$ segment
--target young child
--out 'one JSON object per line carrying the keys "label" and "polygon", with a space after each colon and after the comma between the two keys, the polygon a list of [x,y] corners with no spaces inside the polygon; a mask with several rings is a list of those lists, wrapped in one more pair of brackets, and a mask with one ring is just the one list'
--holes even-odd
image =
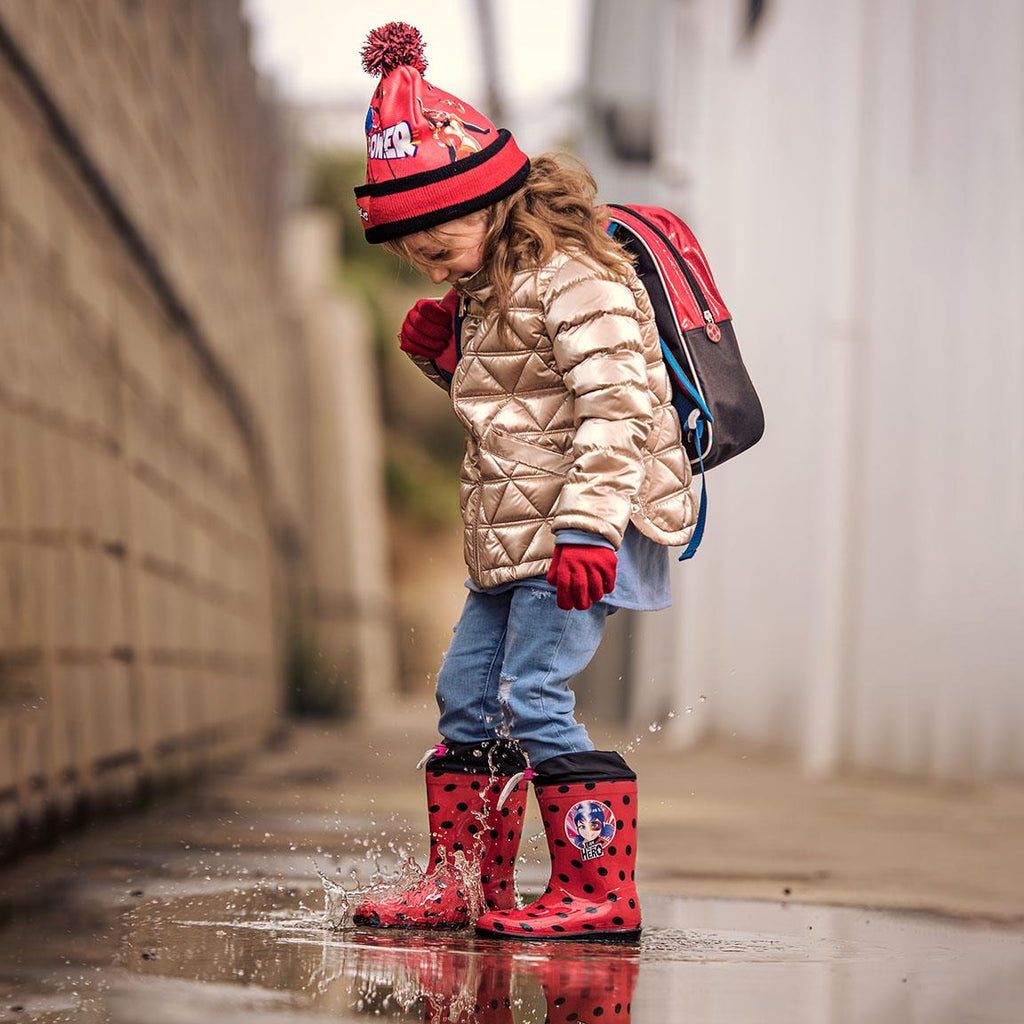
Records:
{"label": "young child", "polygon": [[[508,133],[462,101],[427,82],[420,34],[401,22],[371,32],[363,53],[365,69],[382,76],[367,115],[367,183],[355,190],[368,242],[384,244],[424,271],[433,283],[453,286],[441,300],[419,300],[401,327],[400,346],[449,396],[468,434],[460,484],[469,594],[436,682],[442,741],[425,756],[432,871],[411,890],[364,902],[355,912],[356,923],[381,927],[463,927],[475,916],[473,893],[481,888],[487,911],[475,922],[480,934],[526,938],[633,937],[642,925],[634,875],[637,819],[636,776],[617,752],[597,750],[576,718],[570,680],[588,664],[600,643],[606,618],[615,608],[654,609],[670,604],[667,545],[687,544],[696,518],[690,475],[649,299],[620,247],[607,235],[587,170],[545,155],[531,163]],[[552,878],[539,901],[517,910],[512,882],[525,805],[525,784],[533,779],[552,859]]]}

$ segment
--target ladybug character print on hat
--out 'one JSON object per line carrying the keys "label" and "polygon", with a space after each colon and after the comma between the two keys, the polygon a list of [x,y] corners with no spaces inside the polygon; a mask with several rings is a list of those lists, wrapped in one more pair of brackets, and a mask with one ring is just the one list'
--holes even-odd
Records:
{"label": "ladybug character print on hat", "polygon": [[585,800],[574,804],[566,814],[564,826],[566,836],[575,847],[580,850],[582,860],[587,861],[602,857],[607,847],[614,837],[616,829],[615,817],[610,807],[600,802],[592,800]]}
{"label": "ladybug character print on hat", "polygon": [[443,98],[437,101],[439,106],[444,105],[451,109],[446,110],[426,108],[419,97],[417,97],[423,116],[430,128],[432,136],[436,143],[448,152],[450,161],[454,163],[462,156],[480,152],[483,146],[471,134],[490,135],[494,129],[471,124],[463,119],[466,107],[455,99]]}

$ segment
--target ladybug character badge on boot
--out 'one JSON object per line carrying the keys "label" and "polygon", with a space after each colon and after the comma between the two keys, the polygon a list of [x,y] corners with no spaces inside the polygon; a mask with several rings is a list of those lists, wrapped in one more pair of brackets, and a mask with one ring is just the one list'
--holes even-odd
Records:
{"label": "ladybug character badge on boot", "polygon": [[602,857],[607,847],[615,835],[616,827],[615,817],[610,807],[594,800],[578,801],[565,816],[565,832],[568,839],[581,853],[582,860],[587,861]]}

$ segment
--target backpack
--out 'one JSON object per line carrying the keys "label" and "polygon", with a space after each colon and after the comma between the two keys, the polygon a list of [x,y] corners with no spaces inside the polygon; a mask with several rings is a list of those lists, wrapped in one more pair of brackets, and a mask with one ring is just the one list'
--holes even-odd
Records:
{"label": "backpack", "polygon": [[691,541],[679,560],[691,558],[702,540],[707,510],[706,472],[751,447],[762,437],[764,427],[763,410],[740,355],[730,314],[717,289],[706,258],[690,228],[677,216],[663,208],[609,204],[608,232],[636,259],[636,271],[649,295],[659,333],[663,357],[672,385],[672,401],[682,425],[684,446],[695,472],[702,474],[702,489],[698,519]]}

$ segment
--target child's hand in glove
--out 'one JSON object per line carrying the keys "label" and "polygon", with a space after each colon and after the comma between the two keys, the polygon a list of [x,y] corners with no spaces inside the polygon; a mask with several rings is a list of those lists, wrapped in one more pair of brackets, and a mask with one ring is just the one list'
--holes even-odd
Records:
{"label": "child's hand in glove", "polygon": [[574,544],[558,544],[555,548],[551,566],[547,575],[547,581],[556,587],[558,608],[565,610],[586,610],[615,588],[617,557],[615,550],[599,546]]}
{"label": "child's hand in glove", "polygon": [[429,359],[435,359],[443,354],[454,338],[454,316],[459,297],[453,288],[441,300],[421,299],[408,311],[400,331],[400,348],[407,353]]}

